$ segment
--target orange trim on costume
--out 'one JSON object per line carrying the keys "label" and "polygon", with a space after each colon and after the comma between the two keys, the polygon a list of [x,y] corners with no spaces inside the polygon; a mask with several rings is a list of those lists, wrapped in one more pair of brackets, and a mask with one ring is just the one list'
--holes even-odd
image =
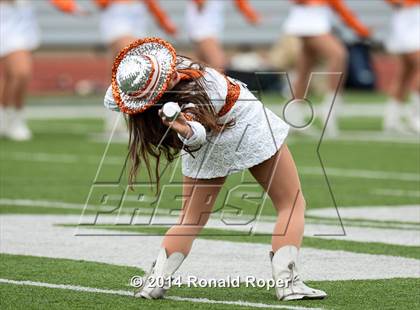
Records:
{"label": "orange trim on costume", "polygon": [[[237,101],[240,95],[240,85],[233,82],[227,77],[224,74],[227,84],[227,93],[225,103],[221,109],[218,113],[218,116],[221,117],[227,114],[233,107]],[[187,68],[189,69],[179,69],[177,70],[181,76],[181,80],[187,80],[196,79],[200,78],[204,76],[203,72],[197,69]]]}
{"label": "orange trim on costume", "polygon": [[[51,3],[58,9],[66,13],[75,13],[77,10],[77,5],[76,0],[50,0]],[[129,3],[135,1],[133,0],[92,0],[96,5],[99,9],[104,9],[113,3]]]}
{"label": "orange trim on costume", "polygon": [[177,70],[180,75],[181,80],[185,80],[196,79],[200,78],[204,76],[203,72],[197,69],[187,68],[189,69],[177,69]]}
{"label": "orange trim on costume", "polygon": [[369,29],[362,23],[359,20],[354,14],[347,6],[342,0],[291,0],[296,3],[302,5],[310,5],[308,6],[317,5],[327,5],[331,7],[349,27],[351,27],[359,36],[364,37],[369,37],[370,33]]}
{"label": "orange trim on costume", "polygon": [[420,5],[420,0],[385,0],[385,1],[394,6],[407,7],[415,6],[416,5]]}
{"label": "orange trim on costume", "polygon": [[230,79],[225,76],[225,77],[227,84],[228,90],[227,95],[225,101],[225,103],[221,109],[218,113],[218,116],[221,117],[227,114],[233,107],[237,101],[240,95],[240,85],[233,83]]}

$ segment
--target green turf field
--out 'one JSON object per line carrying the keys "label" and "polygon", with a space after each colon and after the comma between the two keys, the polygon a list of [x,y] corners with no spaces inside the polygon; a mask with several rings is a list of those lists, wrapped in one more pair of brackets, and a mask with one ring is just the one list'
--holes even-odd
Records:
{"label": "green turf field", "polygon": [[[162,176],[163,194],[158,198],[150,187],[144,170],[134,192],[127,190],[125,168],[126,144],[112,140],[109,149],[102,133],[102,121],[97,115],[66,119],[50,116],[46,120],[41,117],[28,121],[35,138],[23,144],[0,139],[0,207],[2,231],[0,242],[0,297],[2,309],[44,308],[102,308],[181,309],[192,307],[199,309],[250,309],[257,305],[333,309],[419,309],[420,266],[420,145],[417,137],[388,136],[381,134],[380,117],[343,117],[340,121],[341,137],[320,141],[320,135],[312,137],[292,135],[287,142],[296,160],[308,206],[307,219],[309,230],[305,235],[303,246],[307,253],[318,253],[313,264],[330,264],[340,275],[332,273],[321,280],[311,280],[307,282],[328,292],[330,297],[324,301],[276,302],[274,291],[256,288],[174,288],[169,294],[170,299],[152,302],[131,298],[130,276],[142,274],[148,267],[141,259],[143,251],[158,251],[159,242],[140,244],[134,250],[137,256],[125,262],[123,253],[117,259],[115,251],[120,251],[124,241],[134,237],[121,237],[120,249],[114,237],[80,237],[75,244],[73,232],[83,211],[88,223],[98,211],[101,215],[95,225],[84,225],[83,229],[94,234],[136,234],[138,238],[163,235],[168,225],[131,225],[123,221],[117,225],[109,225],[104,221],[119,215],[135,215],[147,220],[154,212],[168,217],[180,207],[181,176],[179,163],[169,165]],[[213,242],[228,251],[231,247],[246,248],[269,246],[270,238],[268,232],[275,213],[270,202],[261,200],[263,193],[247,171],[230,176],[216,202],[214,220],[224,216],[245,220],[260,216],[262,231],[252,234],[226,227],[210,227],[203,232],[198,241]],[[54,106],[57,100],[64,106],[94,105],[100,98],[57,97],[31,97],[30,108]],[[356,104],[365,99],[371,104],[383,101],[383,95],[366,95],[358,93],[347,95],[347,101]],[[316,233],[325,230],[342,235],[341,222],[348,236],[321,236]],[[334,210],[334,201],[343,217],[326,216],[323,210]],[[98,251],[93,247],[78,251],[77,244],[95,244],[97,239]],[[267,101],[277,113],[276,97],[267,97]],[[219,268],[224,262],[217,261],[210,267],[204,264],[203,269]],[[236,257],[239,265],[247,263],[247,255]],[[340,258],[355,265],[340,265]],[[101,247],[108,239],[111,245],[109,249]],[[320,159],[325,167],[326,176],[321,168]],[[315,277],[328,271],[318,270]],[[95,292],[86,288],[108,290]],[[134,267],[137,258],[139,268]]]}

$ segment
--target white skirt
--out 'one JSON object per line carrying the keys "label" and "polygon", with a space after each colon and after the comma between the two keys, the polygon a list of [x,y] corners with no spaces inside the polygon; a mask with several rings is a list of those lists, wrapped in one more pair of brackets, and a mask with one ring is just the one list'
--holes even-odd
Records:
{"label": "white skirt", "polygon": [[0,57],[3,57],[16,51],[24,50],[29,51],[36,49],[40,44],[40,39],[39,28],[35,18],[33,8],[27,3],[20,3],[20,4],[4,2],[0,2]]}
{"label": "white skirt", "polygon": [[332,19],[331,12],[328,6],[314,5],[293,5],[284,23],[283,30],[285,34],[297,36],[316,36],[326,34],[331,32],[332,24]]}
{"label": "white skirt", "polygon": [[267,108],[245,87],[241,85],[241,93],[239,98],[229,113],[222,118],[225,119],[235,119],[235,123],[234,127],[227,129],[217,136],[207,134],[207,142],[197,151],[193,153],[194,157],[182,150],[182,174],[188,177],[203,179],[207,179],[226,176],[257,165],[270,158],[279,150],[287,136],[289,127],[284,121]]}
{"label": "white skirt", "polygon": [[100,26],[103,42],[107,44],[112,43],[122,37],[127,36],[132,36],[136,38],[140,38],[146,36],[146,28],[147,18],[146,9],[142,3],[134,2],[121,3],[115,2],[117,3],[112,3],[105,9],[101,13],[100,22]]}
{"label": "white skirt", "polygon": [[219,38],[223,30],[224,24],[223,12],[224,10],[224,1],[218,0],[207,0],[202,10],[203,11],[199,11],[197,6],[194,2],[190,0],[187,4],[185,17],[186,21],[187,34],[192,41],[200,41],[209,38]]}
{"label": "white skirt", "polygon": [[420,50],[420,6],[417,6],[405,8],[397,9],[393,15],[391,21],[389,35],[386,41],[386,47],[389,52],[397,54],[401,54],[415,52]]}

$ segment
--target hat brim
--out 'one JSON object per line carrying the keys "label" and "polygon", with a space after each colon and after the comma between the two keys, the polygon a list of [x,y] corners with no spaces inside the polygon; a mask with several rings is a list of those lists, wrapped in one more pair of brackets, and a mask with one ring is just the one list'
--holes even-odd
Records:
{"label": "hat brim", "polygon": [[[174,72],[176,64],[176,52],[172,45],[162,39],[154,37],[137,40],[135,41],[121,51],[114,61],[112,69],[112,91],[115,102],[121,111],[127,114],[135,114],[144,112],[148,108],[156,103],[162,96],[167,89],[173,72]],[[161,74],[156,86],[152,92],[145,97],[139,98],[133,97],[123,93],[119,87],[117,80],[117,71],[119,66],[123,59],[130,55],[150,55],[156,57],[157,60],[161,68]]]}

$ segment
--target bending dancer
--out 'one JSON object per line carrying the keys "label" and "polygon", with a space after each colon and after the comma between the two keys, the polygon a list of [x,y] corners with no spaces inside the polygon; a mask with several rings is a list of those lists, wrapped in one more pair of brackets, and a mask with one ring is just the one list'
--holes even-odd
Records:
{"label": "bending dancer", "polygon": [[[149,38],[135,42],[123,49],[117,57],[113,67],[112,84],[107,91],[104,102],[107,108],[127,113],[130,133],[129,152],[131,166],[129,181],[133,184],[141,162],[148,168],[149,175],[153,175],[150,165],[151,159],[156,163],[156,180],[159,185],[159,160],[163,157],[172,162],[177,154],[182,153],[183,194],[186,199],[177,224],[168,230],[162,243],[160,252],[145,284],[134,296],[152,299],[163,297],[166,288],[156,284],[152,279],[170,278],[190,252],[194,240],[206,224],[218,194],[228,175],[248,168],[272,200],[278,215],[272,238],[272,250],[270,254],[274,279],[285,284],[276,287],[277,298],[281,300],[290,300],[308,298],[325,298],[325,292],[307,287],[299,276],[298,262],[299,250],[303,238],[305,202],[295,164],[285,141],[290,127],[266,107],[240,82],[232,79],[211,68],[178,55],[169,43],[158,38]],[[161,111],[162,105],[168,102],[175,102],[183,112],[175,120],[169,121]]]}

